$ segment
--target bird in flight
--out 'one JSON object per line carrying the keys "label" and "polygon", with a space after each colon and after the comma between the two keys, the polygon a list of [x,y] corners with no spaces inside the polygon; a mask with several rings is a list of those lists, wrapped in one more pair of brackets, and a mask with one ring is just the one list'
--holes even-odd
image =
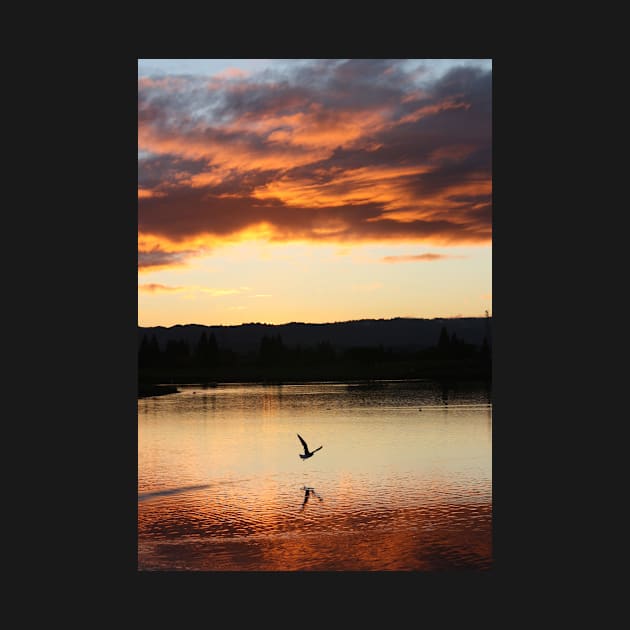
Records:
{"label": "bird in flight", "polygon": [[304,450],[304,454],[300,454],[299,457],[304,460],[313,456],[315,452],[316,452],[324,447],[320,446],[312,451],[309,451],[306,441],[298,434],[297,435],[298,437],[303,446]]}

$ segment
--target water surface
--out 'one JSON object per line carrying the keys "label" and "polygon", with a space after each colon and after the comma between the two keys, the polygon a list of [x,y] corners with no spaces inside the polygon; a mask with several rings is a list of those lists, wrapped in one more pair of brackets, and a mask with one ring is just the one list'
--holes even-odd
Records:
{"label": "water surface", "polygon": [[[492,407],[488,390],[478,385],[460,385],[455,389],[420,381],[388,381],[373,390],[334,383],[265,386],[252,384],[228,384],[215,387],[181,386],[178,394],[138,399],[138,570],[287,571],[306,570],[347,571],[489,569],[492,561]],[[323,445],[323,449],[304,462],[298,455],[303,452],[296,433],[303,435],[311,449]]]}

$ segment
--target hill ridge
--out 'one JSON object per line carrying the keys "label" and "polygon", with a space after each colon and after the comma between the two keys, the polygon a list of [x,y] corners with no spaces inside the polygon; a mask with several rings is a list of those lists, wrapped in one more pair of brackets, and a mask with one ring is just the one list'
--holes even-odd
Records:
{"label": "hill ridge", "polygon": [[263,336],[280,334],[286,346],[312,346],[325,341],[338,348],[346,348],[356,346],[382,346],[388,348],[407,349],[411,351],[432,347],[437,343],[442,327],[446,327],[449,335],[456,334],[458,339],[479,346],[485,337],[491,335],[492,317],[450,317],[424,318],[397,317],[393,318],[368,318],[325,323],[289,322],[282,324],[272,324],[261,322],[251,322],[229,325],[177,324],[170,326],[138,326],[138,344],[145,335],[155,335],[160,347],[164,348],[169,340],[184,340],[192,346],[197,343],[202,332],[214,334],[218,345],[240,352],[250,352],[258,349]]}

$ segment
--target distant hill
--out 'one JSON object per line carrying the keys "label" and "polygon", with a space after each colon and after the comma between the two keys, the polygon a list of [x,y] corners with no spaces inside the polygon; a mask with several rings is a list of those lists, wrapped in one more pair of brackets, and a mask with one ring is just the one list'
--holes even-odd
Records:
{"label": "distant hill", "polygon": [[164,350],[169,340],[185,340],[192,349],[204,331],[209,335],[214,333],[218,346],[242,353],[257,352],[263,336],[280,335],[285,346],[313,346],[322,342],[328,342],[334,347],[339,349],[361,346],[380,346],[400,350],[416,351],[437,345],[441,328],[445,326],[450,337],[454,332],[459,340],[480,346],[492,323],[492,318],[449,318],[419,319],[415,318],[371,319],[321,324],[301,323],[291,323],[279,325],[252,323],[230,326],[177,325],[170,327],[138,327],[138,344],[146,333],[149,338],[155,333],[160,349]]}

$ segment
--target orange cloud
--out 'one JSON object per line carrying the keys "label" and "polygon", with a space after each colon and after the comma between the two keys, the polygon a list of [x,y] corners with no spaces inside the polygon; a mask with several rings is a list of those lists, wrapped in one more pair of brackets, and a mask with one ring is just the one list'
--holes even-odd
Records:
{"label": "orange cloud", "polygon": [[161,284],[155,283],[148,283],[144,284],[140,284],[138,287],[140,291],[145,292],[153,293],[164,292],[174,292],[181,291],[185,288],[181,287],[173,287]]}
{"label": "orange cloud", "polygon": [[[213,297],[220,297],[232,295],[242,294],[250,290],[250,287],[228,288],[219,288],[199,286],[180,286],[174,287],[162,284],[154,283],[145,283],[138,286],[139,290],[143,292],[153,293],[166,292],[185,292],[190,294],[197,293],[207,294]],[[261,295],[249,296],[252,297],[268,297]]]}
{"label": "orange cloud", "polygon": [[448,255],[429,253],[423,253],[425,254],[413,255],[387,256],[380,258],[382,262],[392,263],[403,262],[422,262],[446,259],[458,259],[465,258],[464,256]]}
{"label": "orange cloud", "polygon": [[186,266],[191,258],[197,257],[207,249],[194,247],[199,245],[199,239],[194,237],[189,244],[177,243],[172,243],[167,239],[162,239],[149,234],[141,234],[139,239],[138,248],[138,272],[151,272],[173,267]]}
{"label": "orange cloud", "polygon": [[471,106],[466,103],[459,103],[452,100],[447,100],[443,102],[421,107],[400,119],[399,123],[402,124],[411,122],[415,122],[427,116],[433,115],[440,112],[446,111],[450,109],[457,109],[462,108],[467,109]]}
{"label": "orange cloud", "polygon": [[139,188],[138,191],[138,198],[140,199],[145,198],[149,198],[159,196],[165,196],[166,193],[155,190],[149,190],[141,188]]}
{"label": "orange cloud", "polygon": [[212,76],[216,79],[241,79],[247,77],[249,74],[249,72],[243,69],[230,67]]}
{"label": "orange cloud", "polygon": [[138,84],[138,145],[144,156],[139,160],[138,222],[139,232],[139,269],[144,270],[180,265],[222,243],[257,238],[275,241],[359,242],[408,241],[437,245],[491,242],[492,234],[491,114],[491,74],[476,67],[459,67],[439,79],[425,80],[420,88],[419,75],[395,61],[355,60],[350,62],[314,61],[280,77],[270,73],[264,78],[231,72],[211,77],[174,77],[142,78]]}

